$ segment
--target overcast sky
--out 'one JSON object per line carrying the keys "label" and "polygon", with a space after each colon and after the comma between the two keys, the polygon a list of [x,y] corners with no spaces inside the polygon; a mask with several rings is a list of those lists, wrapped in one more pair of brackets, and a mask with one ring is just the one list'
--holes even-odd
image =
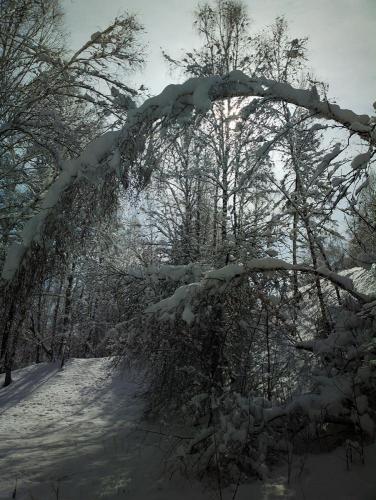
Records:
{"label": "overcast sky", "polygon": [[[256,31],[272,23],[275,17],[284,14],[289,22],[292,37],[308,36],[310,65],[317,77],[329,83],[329,96],[334,99],[343,107],[348,107],[359,113],[372,113],[372,103],[376,101],[376,0],[244,0],[253,23],[251,27]],[[177,79],[176,75],[172,77],[161,57],[161,47],[174,57],[198,44],[192,29],[192,14],[197,4],[195,0],[63,0],[67,29],[70,34],[69,40],[73,48],[77,48],[85,42],[93,32],[105,28],[115,16],[125,11],[137,14],[146,31],[146,40],[148,44],[148,63],[142,74],[137,77],[137,84],[144,83],[154,94],[158,93],[169,83]]]}

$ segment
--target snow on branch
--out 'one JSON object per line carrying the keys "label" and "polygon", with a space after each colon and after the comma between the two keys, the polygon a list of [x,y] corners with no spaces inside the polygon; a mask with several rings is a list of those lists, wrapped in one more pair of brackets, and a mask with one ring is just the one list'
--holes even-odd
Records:
{"label": "snow on branch", "polygon": [[254,259],[247,261],[244,265],[238,264],[231,264],[217,270],[207,272],[204,277],[200,282],[184,285],[178,288],[173,295],[147,308],[146,312],[158,314],[161,319],[175,319],[177,314],[181,314],[181,318],[189,325],[193,324],[195,320],[194,307],[199,302],[201,294],[206,293],[210,295],[221,294],[232,281],[238,278],[248,276],[254,272],[295,271],[312,274],[331,282],[351,295],[362,303],[371,302],[373,298],[355,290],[351,279],[340,275],[326,268],[322,267],[316,269],[312,267],[304,265],[294,265],[280,259],[270,258]]}
{"label": "snow on branch", "polygon": [[[101,163],[110,157],[111,152],[114,152],[117,142],[119,136],[119,132],[108,132],[90,143],[79,157],[61,163],[62,171],[60,174],[50,186],[40,204],[38,213],[27,221],[21,233],[21,243],[15,242],[8,248],[2,272],[2,279],[8,281],[12,279],[20,267],[27,251],[31,246],[33,242],[39,242],[43,236],[45,224],[47,218],[58,204],[66,190],[80,177],[98,175],[97,168]],[[111,167],[116,168],[112,161],[106,163],[107,170],[109,171]]]}
{"label": "snow on branch", "polygon": [[349,278],[336,273],[325,267],[314,268],[309,266],[297,264],[298,265],[290,264],[280,259],[268,258],[263,259],[254,259],[247,262],[246,266],[248,271],[280,271],[284,270],[289,271],[296,271],[304,273],[308,273],[316,275],[331,282],[335,285],[352,295],[355,298],[361,302],[367,302],[371,299],[367,295],[357,292],[354,288],[352,280]]}
{"label": "snow on branch", "polygon": [[[372,148],[376,145],[376,127],[373,119],[366,115],[360,115],[325,101],[321,101],[314,86],[311,90],[297,89],[286,83],[278,82],[261,77],[249,77],[240,71],[236,70],[224,76],[192,78],[181,84],[168,85],[160,94],[145,101],[140,107],[129,110],[127,121],[122,129],[116,132],[110,132],[89,144],[78,158],[63,162],[61,173],[51,185],[40,205],[39,212],[26,223],[21,235],[21,243],[14,243],[8,250],[1,277],[7,281],[12,280],[21,266],[27,251],[33,242],[37,242],[42,238],[47,217],[58,204],[66,190],[87,172],[99,176],[110,169],[120,170],[120,151],[125,161],[131,163],[145,147],[145,138],[153,122],[164,119],[179,120],[195,111],[201,113],[208,111],[214,101],[230,97],[260,97],[284,101],[304,108],[312,112],[315,116],[335,121],[368,142]],[[365,159],[363,154],[353,160],[353,168],[357,168],[371,158],[371,151]],[[112,160],[105,161],[112,156]]]}
{"label": "snow on branch", "polygon": [[166,117],[177,118],[180,113],[184,113],[189,108],[194,109],[199,112],[206,112],[214,101],[230,97],[260,97],[284,101],[309,110],[318,117],[334,121],[342,125],[351,132],[357,134],[374,146],[376,145],[376,123],[366,114],[359,115],[350,110],[343,109],[339,106],[320,99],[315,87],[309,90],[303,89],[296,89],[287,83],[279,82],[261,77],[249,77],[237,69],[224,76],[219,76],[192,78],[181,84],[168,85],[158,96],[150,98],[140,107],[134,113],[131,120],[141,116],[147,116],[156,119]]}

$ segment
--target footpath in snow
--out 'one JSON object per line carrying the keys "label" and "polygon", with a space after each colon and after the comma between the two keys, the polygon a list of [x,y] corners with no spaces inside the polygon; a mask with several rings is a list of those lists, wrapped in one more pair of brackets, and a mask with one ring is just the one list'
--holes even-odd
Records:
{"label": "footpath in snow", "polygon": [[61,371],[58,366],[45,363],[28,367],[14,372],[14,383],[7,388],[0,389],[0,499],[10,499],[15,494],[15,499],[53,500],[86,500],[107,499],[162,500],[168,498],[216,498],[206,491],[200,496],[202,487],[185,482],[185,495],[180,491],[181,481],[167,481],[163,484],[165,457],[171,443],[154,432],[144,432],[151,426],[142,422],[143,401],[140,395],[140,387],[129,374],[125,377],[111,371],[111,360],[105,359],[70,359]]}
{"label": "footpath in snow", "polygon": [[[198,483],[166,474],[166,460],[171,450],[171,441],[153,432],[149,424],[142,421],[143,403],[138,385],[129,374],[122,376],[111,371],[111,361],[105,359],[73,359],[61,371],[57,366],[45,363],[28,367],[14,372],[14,384],[0,391],[0,499],[41,500],[82,500],[117,499],[140,500],[208,500],[220,498],[218,491],[210,491]],[[306,459],[303,471],[289,489],[284,484],[285,471],[282,467],[268,484],[255,483],[241,486],[234,497],[234,488],[223,491],[222,500],[270,500],[274,499],[321,500],[376,500],[376,446],[366,448],[366,466],[354,464],[350,472],[346,471],[344,450],[340,449],[328,455],[311,456]]]}

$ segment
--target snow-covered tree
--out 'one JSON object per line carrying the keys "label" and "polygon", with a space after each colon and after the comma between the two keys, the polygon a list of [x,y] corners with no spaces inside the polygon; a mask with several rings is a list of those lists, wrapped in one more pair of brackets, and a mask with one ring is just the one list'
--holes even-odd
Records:
{"label": "snow-covered tree", "polygon": [[[286,40],[283,20],[276,21],[270,38],[256,36],[248,54],[247,18],[241,3],[219,1],[213,6],[199,7],[196,24],[204,38],[204,48],[173,64],[183,67],[191,78],[136,106],[126,99],[126,119],[120,128],[97,137],[73,155],[60,156],[50,183],[45,185],[22,228],[6,251],[2,276],[2,306],[4,313],[3,348],[8,383],[12,360],[20,353],[19,332],[26,333],[34,342],[36,359],[57,353],[87,355],[122,354],[131,362],[141,362],[150,386],[150,406],[159,417],[176,417],[192,428],[192,438],[186,439],[178,454],[183,463],[196,466],[199,472],[216,471],[229,481],[240,480],[242,475],[264,477],[270,462],[304,448],[314,435],[341,437],[338,424],[362,446],[374,434],[374,298],[368,290],[358,289],[349,277],[331,269],[324,243],[335,207],[357,191],[356,185],[365,179],[376,148],[375,117],[360,115],[331,103],[315,83],[297,78],[304,54],[304,40]],[[145,213],[135,215],[135,203],[129,209],[132,228],[124,238],[114,231],[114,213],[117,207],[119,184],[139,188],[151,183],[151,190],[138,198],[147,205]],[[328,123],[361,140],[361,148],[339,180],[333,175],[344,159],[338,159],[339,146],[325,150],[320,133]],[[291,241],[296,245],[291,262],[274,257]],[[312,334],[312,325],[330,311],[330,324],[322,326],[319,337]],[[321,305],[309,297],[312,282],[323,291]],[[287,175],[280,181],[271,166],[283,161]],[[111,248],[96,241],[102,228]],[[291,319],[299,293],[302,306]],[[95,44],[103,34],[94,34],[88,46]],[[118,103],[119,94],[112,89],[112,97]],[[116,244],[125,248],[117,256]],[[48,303],[51,290],[57,297]],[[340,289],[341,304],[335,297]]]}
{"label": "snow-covered tree", "polygon": [[[65,162],[77,158],[87,144],[113,126],[122,123],[127,113],[134,106],[132,98],[138,93],[123,83],[126,72],[140,66],[143,52],[137,40],[141,27],[133,16],[123,15],[105,29],[92,35],[89,41],[73,54],[67,50],[62,27],[62,12],[58,1],[33,0],[9,1],[0,4],[0,62],[1,66],[0,129],[1,178],[0,185],[0,227],[1,233],[0,260],[4,263],[6,247],[18,244],[21,232],[28,233],[25,227],[40,210],[48,195],[48,191],[60,175],[66,175]],[[2,327],[1,364],[10,366],[14,351],[11,340],[13,332],[19,332],[21,323],[26,320],[24,309],[30,295],[30,287],[36,286],[64,260],[69,268],[71,256],[81,243],[88,225],[92,225],[94,214],[101,212],[106,218],[117,205],[118,183],[114,183],[114,176],[107,176],[107,183],[99,185],[92,176],[92,187],[83,183],[65,196],[59,207],[59,214],[55,220],[51,220],[39,254],[34,256],[34,262],[15,286],[2,294],[2,315],[4,319]],[[88,202],[84,207],[77,206],[81,198],[86,198]],[[118,67],[118,77],[114,76],[114,64]],[[66,210],[74,211],[74,217],[67,215]],[[91,178],[88,171],[84,178]]]}

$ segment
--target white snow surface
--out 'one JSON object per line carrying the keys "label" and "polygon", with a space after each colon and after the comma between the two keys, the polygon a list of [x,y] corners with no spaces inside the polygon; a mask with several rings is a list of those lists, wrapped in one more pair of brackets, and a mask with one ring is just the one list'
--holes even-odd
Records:
{"label": "white snow surface", "polygon": [[[49,500],[67,500],[126,499],[131,500],[213,500],[219,498],[219,492],[195,481],[182,478],[175,474],[172,479],[164,472],[171,440],[141,429],[153,430],[150,424],[142,420],[143,400],[140,394],[141,386],[135,380],[137,374],[111,372],[111,359],[70,359],[62,371],[54,364],[33,365],[14,372],[14,383],[7,388],[0,389],[0,500],[12,498],[20,499]],[[234,498],[235,488],[226,488],[222,494],[223,500],[273,500],[289,499],[322,500],[374,500],[376,496],[376,445],[371,445],[365,449],[366,464],[362,466],[355,456],[350,472],[346,470],[345,449],[341,448],[329,454],[320,454],[294,458],[291,485],[286,485],[287,466],[276,469],[265,483],[258,481],[240,486]]]}

